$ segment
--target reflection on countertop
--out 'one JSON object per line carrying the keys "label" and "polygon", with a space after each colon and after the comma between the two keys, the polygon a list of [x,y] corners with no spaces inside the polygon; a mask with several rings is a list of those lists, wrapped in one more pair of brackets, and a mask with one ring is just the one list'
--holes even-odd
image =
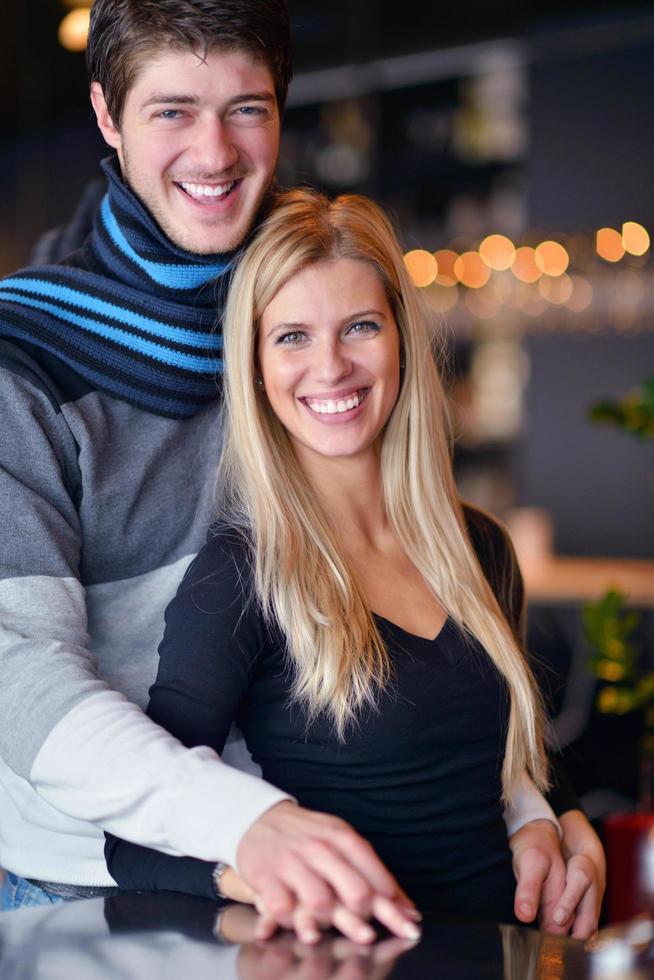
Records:
{"label": "reflection on countertop", "polygon": [[255,914],[245,906],[223,906],[185,896],[162,893],[120,896],[0,913],[0,975],[3,980],[137,980],[188,977],[198,980],[291,980],[380,980],[406,978],[473,978],[479,980],[536,980],[542,978],[577,980],[598,976],[592,969],[592,957],[580,942],[543,935],[532,929],[457,921],[425,921],[423,938],[418,944],[386,937],[369,947],[360,947],[336,935],[326,935],[317,947],[300,946],[290,934],[281,934],[264,944],[254,940]]}

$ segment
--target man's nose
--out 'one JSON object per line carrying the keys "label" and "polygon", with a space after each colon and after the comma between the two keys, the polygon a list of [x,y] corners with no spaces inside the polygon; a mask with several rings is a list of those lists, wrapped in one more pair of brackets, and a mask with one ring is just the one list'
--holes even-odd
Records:
{"label": "man's nose", "polygon": [[195,129],[193,147],[194,163],[208,175],[217,175],[228,170],[235,165],[238,159],[238,149],[233,140],[230,128],[221,118],[214,116],[210,116],[199,121]]}

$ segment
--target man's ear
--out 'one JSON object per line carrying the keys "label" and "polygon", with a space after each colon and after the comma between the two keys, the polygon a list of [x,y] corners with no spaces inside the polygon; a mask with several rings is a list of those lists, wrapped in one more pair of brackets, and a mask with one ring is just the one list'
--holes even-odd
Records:
{"label": "man's ear", "polygon": [[107,144],[115,149],[120,150],[122,142],[120,133],[118,129],[114,124],[109,112],[101,85],[95,81],[90,85],[90,97],[100,131]]}

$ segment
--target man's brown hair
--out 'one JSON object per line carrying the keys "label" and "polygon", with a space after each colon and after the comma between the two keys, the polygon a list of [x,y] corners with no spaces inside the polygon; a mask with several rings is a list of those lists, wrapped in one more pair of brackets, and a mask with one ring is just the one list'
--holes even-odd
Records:
{"label": "man's brown hair", "polygon": [[192,50],[202,58],[212,51],[242,50],[249,53],[268,67],[273,77],[279,111],[283,110],[292,73],[289,13],[286,0],[93,0],[87,52],[87,64],[90,80],[100,83],[114,126],[119,127],[126,96],[146,55],[167,47],[179,50]]}

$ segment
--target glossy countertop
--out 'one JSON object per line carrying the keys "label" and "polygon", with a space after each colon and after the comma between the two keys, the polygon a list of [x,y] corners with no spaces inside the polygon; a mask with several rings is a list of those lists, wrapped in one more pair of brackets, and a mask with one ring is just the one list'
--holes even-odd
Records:
{"label": "glossy countertop", "polygon": [[389,978],[473,978],[477,980],[574,980],[654,977],[654,963],[646,948],[633,952],[629,964],[614,951],[588,952],[580,941],[548,936],[527,928],[438,920],[423,923],[423,937],[417,944],[385,937],[366,949],[330,933],[315,947],[300,946],[290,934],[281,934],[264,944],[253,940],[254,912],[245,906],[219,906],[209,901],[166,893],[117,896],[0,913],[0,977],[4,980],[170,980],[356,980],[385,980]]}

